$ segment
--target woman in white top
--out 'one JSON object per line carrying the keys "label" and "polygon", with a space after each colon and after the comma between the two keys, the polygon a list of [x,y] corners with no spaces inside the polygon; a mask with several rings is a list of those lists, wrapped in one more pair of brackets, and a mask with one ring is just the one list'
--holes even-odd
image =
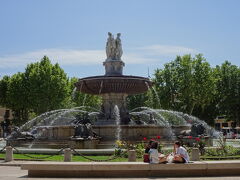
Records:
{"label": "woman in white top", "polygon": [[150,163],[157,164],[159,163],[159,159],[158,146],[158,142],[155,141],[151,143],[151,147],[149,151],[149,157]]}
{"label": "woman in white top", "polygon": [[189,156],[187,150],[183,147],[181,146],[180,142],[176,141],[178,142],[175,142],[174,147],[174,157],[173,162],[178,163],[188,163],[189,161]]}

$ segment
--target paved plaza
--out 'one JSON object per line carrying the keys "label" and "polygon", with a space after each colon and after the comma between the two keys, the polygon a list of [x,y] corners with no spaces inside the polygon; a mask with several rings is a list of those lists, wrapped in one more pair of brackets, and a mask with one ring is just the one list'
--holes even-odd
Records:
{"label": "paved plaza", "polygon": [[[27,171],[25,170],[20,170],[20,167],[12,166],[0,166],[0,180],[32,180],[45,179],[49,179],[53,180],[57,179],[59,180],[72,179],[70,180],[79,179],[85,179],[89,180],[94,179],[107,179],[105,178],[28,178],[27,175]],[[107,178],[110,179],[129,179],[133,180],[136,179],[154,179],[173,180],[192,180],[190,179],[197,180],[240,180],[240,176],[234,176],[232,177],[190,177],[184,178],[186,177],[180,178]]]}

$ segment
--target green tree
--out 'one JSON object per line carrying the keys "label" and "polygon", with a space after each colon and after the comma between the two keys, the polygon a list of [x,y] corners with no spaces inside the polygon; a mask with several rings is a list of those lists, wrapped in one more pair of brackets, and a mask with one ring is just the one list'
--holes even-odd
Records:
{"label": "green tree", "polygon": [[204,108],[210,104],[213,100],[214,97],[216,93],[216,85],[214,75],[214,73],[210,65],[206,60],[201,54],[198,54],[193,60],[193,81],[194,99],[196,106],[199,106],[201,110],[200,112],[201,114],[205,113],[204,110]]}
{"label": "green tree", "polygon": [[130,95],[128,96],[126,100],[127,100],[127,106],[129,110],[130,110],[134,109],[138,107],[142,107],[147,106],[147,102],[149,98],[148,94],[146,93],[142,93],[144,94]]}
{"label": "green tree", "polygon": [[175,110],[179,109],[177,106],[180,101],[177,98],[179,91],[179,89],[178,76],[176,67],[181,58],[180,56],[176,56],[178,57],[173,61],[169,63],[165,64],[163,69],[156,69],[153,81],[154,81],[154,85],[158,93],[161,100],[161,104],[162,108],[167,109],[175,109]]}
{"label": "green tree", "polygon": [[7,96],[8,104],[7,102],[6,106],[12,109],[14,118],[13,120],[14,124],[18,125],[26,122],[29,118],[30,107],[29,104],[29,93],[26,80],[25,78],[25,74],[23,73],[16,73],[18,74],[14,74],[10,79],[8,86],[8,90],[6,96]]}
{"label": "green tree", "polygon": [[8,107],[8,102],[9,102],[7,98],[8,86],[9,86],[10,78],[9,76],[4,76],[0,81],[0,105],[6,107]]}
{"label": "green tree", "polygon": [[69,81],[67,76],[63,69],[57,64],[52,64],[47,56],[44,56],[40,62],[29,64],[26,69],[25,74],[25,78],[27,82],[27,86],[29,94],[29,103],[32,110],[38,115],[45,112],[52,110],[57,109],[64,107],[68,99],[69,93]]}
{"label": "green tree", "polygon": [[235,65],[232,65],[230,62],[226,61],[220,66],[216,66],[215,71],[217,82],[217,95],[216,97],[217,107],[220,114],[226,115],[229,120],[233,120],[240,124],[240,68]]}
{"label": "green tree", "polygon": [[193,114],[195,107],[201,107],[201,112],[204,112],[204,107],[209,105],[214,95],[214,79],[212,76],[212,70],[209,64],[206,60],[200,53],[193,58],[192,59],[191,55],[177,56],[175,60],[171,62],[164,65],[164,69],[157,69],[155,72],[155,76],[154,80],[157,91],[161,100],[161,104],[164,109],[170,109],[184,112],[189,114]]}

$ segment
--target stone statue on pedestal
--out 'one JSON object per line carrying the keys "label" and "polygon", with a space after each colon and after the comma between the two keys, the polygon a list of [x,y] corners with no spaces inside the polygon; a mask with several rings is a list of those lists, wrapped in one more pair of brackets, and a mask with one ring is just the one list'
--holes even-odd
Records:
{"label": "stone statue on pedestal", "polygon": [[123,53],[122,49],[121,38],[120,40],[121,33],[117,33],[117,37],[115,41],[116,45],[116,55],[115,55],[117,60],[121,60],[121,57]]}
{"label": "stone statue on pedestal", "polygon": [[115,41],[113,36],[112,33],[108,32],[108,36],[109,36],[107,40],[106,47],[106,51],[107,59],[112,59],[114,56],[114,52],[116,47],[115,46]]}
{"label": "stone statue on pedestal", "polygon": [[113,33],[108,32],[108,36],[109,36],[107,40],[106,46],[106,50],[107,60],[121,60],[121,57],[123,53],[122,49],[121,38],[120,40],[121,33],[119,33],[118,32],[117,37],[115,40],[113,35],[111,34]]}

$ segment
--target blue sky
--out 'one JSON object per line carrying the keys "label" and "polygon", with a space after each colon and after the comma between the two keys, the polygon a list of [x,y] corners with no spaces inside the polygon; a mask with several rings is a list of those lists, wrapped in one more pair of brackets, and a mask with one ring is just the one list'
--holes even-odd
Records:
{"label": "blue sky", "polygon": [[107,37],[107,32],[117,33],[122,32],[123,56],[123,60],[126,65],[124,70],[124,74],[147,76],[148,67],[151,75],[155,69],[163,67],[163,64],[172,60],[178,55],[190,53],[194,55],[198,53],[202,53],[212,66],[223,63],[226,59],[234,64],[240,66],[240,10],[240,0],[117,0],[43,0],[39,1],[27,0],[0,0],[0,76],[13,74],[19,71],[23,71],[28,63],[38,61],[45,55],[49,56],[54,63],[57,62],[61,65],[69,76],[83,77],[86,76],[104,74],[104,69],[102,63],[105,59],[105,45]]}

